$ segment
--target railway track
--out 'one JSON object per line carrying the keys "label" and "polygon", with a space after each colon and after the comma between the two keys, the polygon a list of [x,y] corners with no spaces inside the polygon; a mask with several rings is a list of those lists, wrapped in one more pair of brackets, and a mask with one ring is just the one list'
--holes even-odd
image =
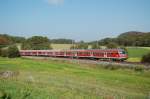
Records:
{"label": "railway track", "polygon": [[88,64],[103,65],[115,65],[123,67],[131,68],[134,67],[132,68],[139,66],[143,66],[145,70],[146,69],[150,69],[150,64],[146,64],[135,62],[127,62],[123,61],[125,62],[117,61],[107,61],[95,60],[85,59],[81,59],[67,58],[62,58],[58,57],[60,58],[56,57],[41,57],[37,56],[39,57],[35,56],[21,56],[25,58],[35,59],[39,59],[42,60],[40,59],[45,60],[57,60],[64,61],[68,61],[72,63],[81,63]]}

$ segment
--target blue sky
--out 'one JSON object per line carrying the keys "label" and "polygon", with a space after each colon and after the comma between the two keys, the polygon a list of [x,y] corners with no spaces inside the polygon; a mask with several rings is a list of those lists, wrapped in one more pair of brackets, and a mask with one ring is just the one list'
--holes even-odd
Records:
{"label": "blue sky", "polygon": [[146,32],[150,31],[150,0],[0,0],[0,33],[6,33],[12,35],[29,37],[34,35],[38,35],[47,36],[50,38],[69,38],[77,40],[82,40],[89,41],[96,40],[107,37],[115,37],[121,33],[129,31],[141,31]]}

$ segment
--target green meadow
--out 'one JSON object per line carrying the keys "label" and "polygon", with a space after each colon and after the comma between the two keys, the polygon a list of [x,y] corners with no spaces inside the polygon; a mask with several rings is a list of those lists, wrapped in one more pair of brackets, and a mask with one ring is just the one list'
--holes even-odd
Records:
{"label": "green meadow", "polygon": [[[126,69],[122,69],[112,70],[101,68],[101,66],[99,65],[82,64],[76,63],[70,63],[65,61],[47,60],[40,60],[20,58],[11,59],[7,58],[0,58],[0,99],[129,99],[145,99],[149,97],[150,93],[150,72],[147,70],[141,71],[137,71]],[[10,71],[14,73],[15,74],[10,77],[3,77],[2,72],[6,72]]]}
{"label": "green meadow", "polygon": [[129,57],[127,61],[132,62],[140,62],[143,55],[148,54],[146,53],[150,53],[150,47],[127,47],[128,54],[128,58]]}
{"label": "green meadow", "polygon": [[52,48],[57,50],[58,48],[58,50],[61,49],[61,50],[66,49],[70,49],[70,47],[74,44],[51,44]]}

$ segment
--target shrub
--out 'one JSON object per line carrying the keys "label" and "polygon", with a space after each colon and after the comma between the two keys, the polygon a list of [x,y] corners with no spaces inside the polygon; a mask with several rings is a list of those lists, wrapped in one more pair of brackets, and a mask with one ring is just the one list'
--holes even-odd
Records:
{"label": "shrub", "polygon": [[142,72],[144,69],[145,68],[141,66],[137,66],[133,69],[136,71]]}
{"label": "shrub", "polygon": [[115,43],[111,42],[105,46],[107,46],[107,48],[112,49],[113,48],[117,48],[119,46]]}
{"label": "shrub", "polygon": [[16,45],[15,45],[8,47],[7,53],[8,51],[8,57],[11,58],[19,57],[20,55],[19,51]]}
{"label": "shrub", "polygon": [[1,50],[0,54],[1,52],[0,56],[5,57],[9,56],[8,55],[8,53],[7,49],[1,49]]}
{"label": "shrub", "polygon": [[0,47],[0,55],[1,57],[2,50]]}
{"label": "shrub", "polygon": [[146,63],[150,63],[150,53],[147,54],[142,57],[142,58],[141,62]]}
{"label": "shrub", "polygon": [[33,50],[43,50],[52,49],[51,45],[50,47],[50,42],[48,38],[46,37],[38,36],[34,36],[30,38],[29,38],[22,43],[21,48],[21,49],[25,49],[30,50],[28,49]]}
{"label": "shrub", "polygon": [[120,66],[111,64],[106,64],[108,65],[104,65],[102,66],[106,69],[115,70],[121,68]]}

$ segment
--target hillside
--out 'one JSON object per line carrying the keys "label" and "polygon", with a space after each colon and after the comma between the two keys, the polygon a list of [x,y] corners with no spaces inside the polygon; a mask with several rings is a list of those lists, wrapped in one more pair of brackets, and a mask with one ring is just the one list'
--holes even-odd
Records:
{"label": "hillside", "polygon": [[110,43],[111,42],[115,43],[121,46],[137,46],[144,47],[142,46],[149,47],[150,47],[150,32],[143,32],[129,31],[130,32],[121,33],[118,37],[112,38],[105,38],[101,40],[99,40],[99,44],[102,45],[106,45]]}

